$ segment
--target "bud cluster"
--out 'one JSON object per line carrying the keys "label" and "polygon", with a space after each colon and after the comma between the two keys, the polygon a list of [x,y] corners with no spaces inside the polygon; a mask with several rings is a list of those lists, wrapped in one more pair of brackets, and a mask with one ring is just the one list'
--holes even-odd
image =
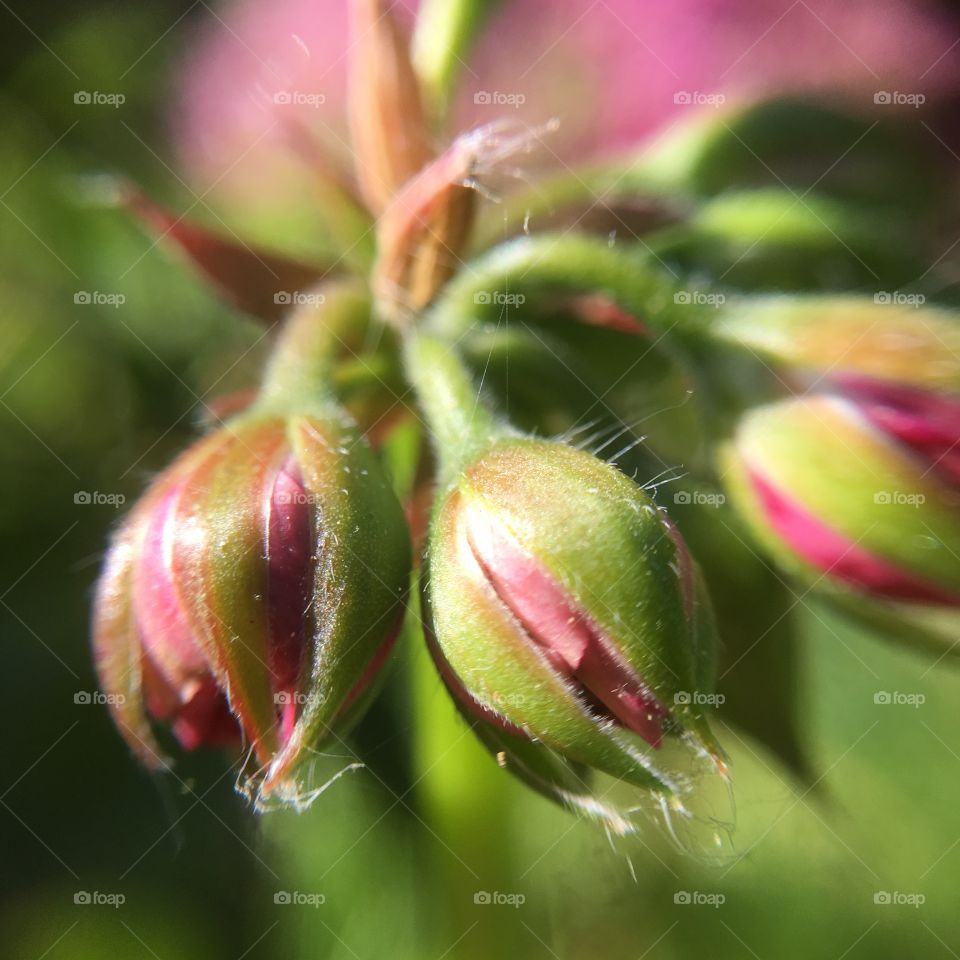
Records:
{"label": "bud cluster", "polygon": [[[524,93],[492,90],[473,94],[485,125],[439,139],[446,103],[411,53],[407,27],[385,0],[353,0],[348,95],[350,166],[319,151],[303,114],[327,103],[321,90],[289,89],[273,94],[290,148],[309,166],[323,201],[321,220],[343,255],[306,261],[250,247],[184,221],[126,183],[116,193],[140,221],[174,245],[233,306],[275,330],[261,381],[207,409],[210,429],[160,473],[116,528],[97,587],[92,635],[101,691],[75,701],[107,705],[133,751],[150,767],[166,768],[171,750],[224,746],[241,759],[241,787],[259,807],[310,802],[317,750],[348,735],[382,683],[414,582],[419,589],[419,631],[439,685],[498,765],[542,794],[621,835],[637,829],[640,813],[656,811],[672,830],[700,821],[719,836],[724,816],[700,811],[700,798],[728,784],[727,758],[711,729],[711,713],[726,710],[753,737],[768,735],[750,707],[763,690],[716,687],[725,636],[746,640],[724,675],[756,647],[756,569],[771,581],[802,583],[863,622],[926,642],[955,645],[960,613],[960,322],[954,309],[938,305],[873,248],[873,221],[829,194],[800,205],[776,186],[758,190],[733,158],[747,131],[761,154],[797,162],[807,130],[821,128],[821,115],[728,104],[721,93],[677,91],[687,119],[638,160],[576,173],[557,171],[527,192],[518,162],[558,127],[548,116],[526,125]],[[869,293],[831,240],[868,245]],[[125,305],[123,294],[80,292],[74,300],[86,310]],[[125,506],[123,495],[80,491],[75,503]],[[865,180],[901,183],[902,168],[881,163]],[[734,539],[750,559],[728,564],[717,542]],[[523,904],[523,895],[480,892],[474,902]],[[651,236],[639,245],[617,239],[626,221]],[[699,903],[699,893],[679,892],[675,903]],[[527,235],[546,221],[556,234]]]}

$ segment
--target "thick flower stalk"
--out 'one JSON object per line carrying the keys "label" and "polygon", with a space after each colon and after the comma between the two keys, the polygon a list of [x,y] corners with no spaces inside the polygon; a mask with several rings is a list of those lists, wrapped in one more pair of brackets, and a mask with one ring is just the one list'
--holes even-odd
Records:
{"label": "thick flower stalk", "polygon": [[[399,628],[409,574],[409,544],[403,514],[377,458],[348,418],[324,394],[324,317],[311,310],[289,325],[273,359],[259,398],[252,407],[191,447],[156,479],[115,536],[98,589],[94,615],[95,652],[103,688],[117,696],[114,714],[122,733],[142,760],[154,768],[167,764],[153,731],[154,724],[168,724],[184,748],[231,743],[249,745],[245,789],[262,805],[276,798],[299,804],[307,798],[305,769],[319,744],[344,732],[365,704]],[[326,311],[362,311],[367,302],[348,289],[329,289]]]}

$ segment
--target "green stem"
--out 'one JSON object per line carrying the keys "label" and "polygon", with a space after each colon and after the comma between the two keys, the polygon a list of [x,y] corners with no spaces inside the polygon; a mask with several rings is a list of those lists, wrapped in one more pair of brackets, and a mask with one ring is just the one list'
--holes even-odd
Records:
{"label": "green stem", "polygon": [[523,223],[537,223],[542,219],[549,221],[556,213],[568,210],[576,212],[597,207],[613,208],[625,204],[636,204],[638,199],[677,220],[687,218],[696,205],[696,199],[679,183],[670,183],[644,167],[635,157],[625,157],[547,176],[527,188],[509,194],[496,206],[485,206],[480,216],[475,235],[474,250],[480,251],[519,233]]}
{"label": "green stem", "polygon": [[359,285],[353,282],[340,282],[326,285],[311,294],[317,300],[297,306],[285,321],[266,368],[258,402],[264,405],[284,405],[305,400],[322,401],[332,399],[335,362],[344,342],[370,314],[370,299]]}
{"label": "green stem", "polygon": [[628,247],[613,247],[602,239],[570,233],[557,236],[522,237],[495,248],[471,263],[470,268],[448,284],[430,312],[429,326],[446,337],[458,337],[486,317],[509,320],[511,304],[553,298],[560,294],[603,294],[626,311],[661,333],[672,332],[675,336],[702,339],[717,311],[712,307],[691,302],[693,293],[648,256]]}
{"label": "green stem", "polygon": [[431,431],[439,463],[441,480],[449,482],[465,463],[480,453],[497,436],[509,432],[511,428],[496,418],[483,399],[467,368],[453,346],[444,339],[420,332],[412,332],[407,337],[404,350],[406,370]]}

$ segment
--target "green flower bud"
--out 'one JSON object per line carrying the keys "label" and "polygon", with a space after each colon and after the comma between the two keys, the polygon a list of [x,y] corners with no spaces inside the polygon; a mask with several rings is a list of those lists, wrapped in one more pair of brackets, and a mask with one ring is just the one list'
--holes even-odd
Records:
{"label": "green flower bud", "polygon": [[[323,395],[324,343],[331,335],[319,316],[300,312],[279,343],[257,403],[190,448],[156,479],[114,538],[98,588],[94,614],[94,653],[103,688],[113,695],[114,719],[137,755],[151,767],[168,766],[153,732],[156,724],[168,724],[184,748],[244,742],[250,747],[240,786],[261,807],[278,800],[300,806],[309,801],[307,768],[319,745],[346,730],[364,708],[399,629],[410,572],[409,536],[403,512],[376,456],[350,419]],[[348,288],[329,288],[328,313],[354,309],[359,303]]]}
{"label": "green flower bud", "polygon": [[693,565],[675,529],[642,489],[607,463],[564,444],[508,436],[496,441],[466,466],[438,505],[431,535],[426,610],[434,656],[450,690],[467,713],[480,720],[479,736],[496,749],[500,763],[552,796],[624,833],[635,828],[631,806],[622,807],[593,792],[582,779],[590,769],[637,787],[666,808],[685,816],[695,780],[664,757],[669,745],[680,745],[685,761],[723,773],[725,768],[702,708],[711,691],[714,649],[712,626]]}
{"label": "green flower bud", "polygon": [[960,606],[960,494],[951,475],[933,469],[913,449],[880,430],[854,401],[838,396],[814,395],[759,407],[745,416],[722,454],[722,468],[733,502],[759,539],[786,568],[850,607],[862,607],[875,615],[886,605],[899,617],[908,608],[941,610],[941,615]]}

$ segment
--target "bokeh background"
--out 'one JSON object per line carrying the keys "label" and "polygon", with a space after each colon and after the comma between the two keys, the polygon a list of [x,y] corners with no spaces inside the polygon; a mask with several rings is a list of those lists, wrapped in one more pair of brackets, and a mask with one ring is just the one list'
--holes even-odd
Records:
{"label": "bokeh background", "polygon": [[[183,210],[196,201],[180,173],[170,109],[196,35],[227,29],[205,2],[9,4],[0,0],[0,523],[5,547],[0,556],[2,763],[0,788],[0,945],[15,960],[129,958],[229,960],[263,957],[530,958],[888,958],[960,956],[960,678],[956,670],[857,632],[806,601],[799,605],[803,641],[781,654],[795,660],[788,695],[812,774],[797,777],[755,739],[721,728],[735,771],[739,856],[718,865],[680,854],[654,826],[639,838],[614,841],[518,787],[480,750],[423,664],[414,637],[402,651],[389,688],[347,746],[322,759],[320,775],[331,779],[358,756],[366,767],[343,774],[307,812],[255,816],[233,790],[235,770],[223,755],[188,756],[172,777],[152,778],[135,764],[97,699],[87,640],[91,591],[108,533],[127,503],[196,430],[207,400],[250,383],[264,352],[263,331],[225,307],[123,213],[104,204],[104,176],[122,171]],[[122,107],[75,104],[77,90],[124,91]],[[878,691],[911,694],[918,705],[876,703]],[[122,295],[124,302],[76,303],[77,293]],[[481,892],[506,894],[514,903],[477,903]],[[770,695],[762,670],[755,671],[758,698]]]}

